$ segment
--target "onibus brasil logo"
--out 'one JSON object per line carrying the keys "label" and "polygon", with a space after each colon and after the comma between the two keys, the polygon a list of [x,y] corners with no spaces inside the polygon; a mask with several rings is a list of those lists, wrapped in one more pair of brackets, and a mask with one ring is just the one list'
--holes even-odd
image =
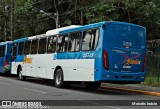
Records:
{"label": "onibus brasil logo", "polygon": [[2,101],[0,108],[11,108],[9,109],[13,108],[17,109],[20,108],[27,109],[32,108],[34,108],[37,109],[35,108],[40,109],[41,108],[46,109],[50,107],[48,106],[43,106],[41,102],[29,101]]}

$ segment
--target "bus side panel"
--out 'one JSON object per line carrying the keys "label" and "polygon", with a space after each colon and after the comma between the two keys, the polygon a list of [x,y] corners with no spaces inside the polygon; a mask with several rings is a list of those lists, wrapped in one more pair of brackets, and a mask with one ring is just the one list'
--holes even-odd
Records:
{"label": "bus side panel", "polygon": [[7,49],[8,47],[7,52],[7,53],[9,64],[9,68],[11,71],[11,67],[12,57],[11,51],[13,44],[12,43],[7,45],[8,46]]}
{"label": "bus side panel", "polygon": [[[24,62],[22,70],[23,70],[23,75],[25,76],[29,76],[42,78],[53,79],[54,77],[54,73],[57,66],[60,66],[62,69],[64,76],[64,81],[94,81],[94,59],[86,59],[88,60],[80,59],[58,59],[54,60],[54,54],[40,54],[38,55],[27,55],[26,58],[30,60],[31,60],[31,62]],[[21,64],[17,62],[17,64],[15,65]],[[24,60],[26,61],[26,59]]]}
{"label": "bus side panel", "polygon": [[4,73],[5,71],[4,65],[5,59],[6,58],[0,57],[0,73]]}
{"label": "bus side panel", "polygon": [[103,51],[103,40],[104,32],[103,28],[100,28],[99,39],[97,47],[95,51],[94,52],[95,66],[94,65],[95,71],[95,79],[94,77],[95,81],[101,81],[102,80],[102,76],[103,72],[102,74],[103,62],[103,53],[102,55]]}
{"label": "bus side panel", "polygon": [[11,68],[12,56],[11,51],[13,43],[12,45],[12,43],[8,43],[6,47],[7,48],[6,53],[7,53],[6,56],[6,60],[8,61],[8,65],[6,65],[6,69],[5,67],[6,71],[11,73]]}
{"label": "bus side panel", "polygon": [[[7,56],[7,54],[6,49],[7,51],[7,46],[6,45],[8,44],[2,46],[6,48],[4,49],[0,49],[5,51],[2,52],[1,50],[0,53],[2,53],[3,53],[3,57],[0,57],[0,73],[5,73],[6,71],[5,66],[6,68],[5,63]],[[2,55],[2,54],[1,54],[1,55]]]}
{"label": "bus side panel", "polygon": [[[21,65],[23,68],[24,58],[26,56],[22,55],[18,55],[15,60],[11,63],[11,74],[17,74],[18,65]],[[24,69],[23,70],[24,72]]]}
{"label": "bus side panel", "polygon": [[59,64],[64,66],[65,67],[61,67],[63,68],[64,76],[64,80],[67,81],[94,81],[94,59],[69,59],[70,60],[66,59],[68,60],[62,60],[64,61],[59,60],[57,61]]}

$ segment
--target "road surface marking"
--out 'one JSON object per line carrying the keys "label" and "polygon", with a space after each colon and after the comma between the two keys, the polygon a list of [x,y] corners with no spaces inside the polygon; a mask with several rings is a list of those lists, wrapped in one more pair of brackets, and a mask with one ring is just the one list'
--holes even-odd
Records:
{"label": "road surface marking", "polygon": [[0,84],[6,85],[10,85],[11,84],[3,83],[5,82],[0,82]]}
{"label": "road surface marking", "polygon": [[23,89],[28,90],[41,93],[46,94],[48,92],[45,92],[33,89],[25,88]]}

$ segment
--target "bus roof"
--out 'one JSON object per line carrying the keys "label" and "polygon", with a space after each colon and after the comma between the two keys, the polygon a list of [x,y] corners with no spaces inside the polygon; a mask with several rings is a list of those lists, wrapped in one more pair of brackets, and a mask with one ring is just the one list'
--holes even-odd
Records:
{"label": "bus roof", "polygon": [[46,34],[46,36],[51,36],[56,35],[60,33],[60,31],[64,31],[70,29],[81,27],[83,26],[77,25],[70,25],[72,26],[68,26],[56,29],[47,31]]}
{"label": "bus roof", "polygon": [[28,40],[32,40],[38,38],[42,38],[46,36],[45,34],[40,34],[42,35],[39,35],[28,37],[15,40],[13,41],[16,42],[23,42]]}
{"label": "bus roof", "polygon": [[117,24],[121,25],[125,25],[137,27],[141,28],[145,28],[145,27],[135,24],[124,22],[113,21],[112,21],[107,22],[111,24],[115,24],[119,25]]}
{"label": "bus roof", "polygon": [[72,32],[77,31],[85,30],[93,28],[100,27],[105,24],[107,23],[110,24],[123,25],[128,25],[140,28],[146,28],[139,25],[129,23],[125,22],[111,21],[102,21],[104,22],[100,22],[92,24],[81,26],[77,28],[70,28],[63,30],[59,31],[59,34],[63,34]]}
{"label": "bus roof", "polygon": [[9,43],[10,44],[14,41],[7,41],[5,42],[0,42],[0,45],[5,45]]}
{"label": "bus roof", "polygon": [[39,35],[28,37],[28,40],[32,40],[38,38],[42,38],[47,36],[45,34],[41,34]]}
{"label": "bus roof", "polygon": [[78,28],[70,28],[63,30],[60,31],[59,34],[63,34],[75,31],[78,31],[87,29],[99,27],[103,25],[104,23],[105,25],[105,21],[103,22],[101,22],[87,25],[76,27]]}
{"label": "bus roof", "polygon": [[23,38],[19,39],[13,41],[15,42],[23,42],[28,40],[28,38]]}
{"label": "bus roof", "polygon": [[18,39],[13,41],[16,42],[22,42],[28,40],[32,40],[37,38],[41,38],[49,36],[57,35],[60,34],[60,35],[73,32],[78,31],[85,30],[93,28],[101,27],[103,25],[107,23],[109,24],[124,25],[128,25],[137,27],[144,28],[144,27],[134,24],[124,22],[112,21],[102,21],[104,22],[100,22],[92,24],[82,26],[78,25],[73,25],[60,28],[47,31],[46,34],[37,35],[29,37]]}

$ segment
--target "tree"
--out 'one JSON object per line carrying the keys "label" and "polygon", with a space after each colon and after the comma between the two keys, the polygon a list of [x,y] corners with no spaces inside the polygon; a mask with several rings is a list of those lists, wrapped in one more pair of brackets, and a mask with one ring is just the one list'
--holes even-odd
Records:
{"label": "tree", "polygon": [[[159,38],[159,30],[160,18],[159,20],[160,12],[160,4],[159,0],[93,0],[39,0],[15,0],[15,8],[14,12],[15,18],[14,37],[13,39],[45,33],[48,30],[56,28],[56,24],[54,19],[47,16],[42,13],[38,11],[43,10],[47,13],[54,17],[54,13],[56,13],[58,9],[59,17],[59,24],[61,27],[69,25],[82,25],[103,21],[120,21],[132,23],[137,24],[143,26],[147,28],[147,39],[152,39]],[[8,22],[7,23],[7,37],[9,37],[11,28],[10,27],[10,1],[12,0],[5,0],[8,11],[6,11],[6,15],[4,15],[4,10],[2,7],[3,3],[1,2],[4,0],[1,0],[0,11],[0,36],[4,36],[4,29],[5,31],[4,21]]]}

